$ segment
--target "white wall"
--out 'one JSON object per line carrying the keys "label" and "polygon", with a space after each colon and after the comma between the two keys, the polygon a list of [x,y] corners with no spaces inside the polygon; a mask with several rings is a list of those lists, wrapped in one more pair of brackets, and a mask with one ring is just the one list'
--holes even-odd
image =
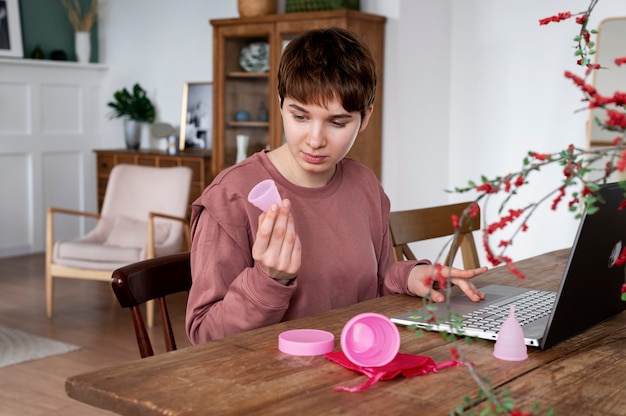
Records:
{"label": "white wall", "polygon": [[[583,75],[575,60],[573,39],[581,27],[572,20],[540,26],[537,20],[565,11],[578,12],[586,9],[589,0],[529,0],[522,2],[494,0],[453,1],[452,34],[452,62],[450,122],[449,186],[464,186],[469,178],[479,182],[481,173],[491,177],[518,171],[522,166],[522,159],[527,151],[552,152],[564,149],[571,143],[581,147],[586,146],[586,126],[588,115],[587,111],[576,112],[584,106],[579,91],[564,76],[565,69]],[[528,233],[518,236],[509,252],[515,260],[571,245],[578,224],[564,204],[555,212],[550,210],[550,201],[546,207],[533,216]],[[513,207],[519,208],[558,187],[562,177],[560,167],[535,175],[531,187],[520,195]],[[589,28],[597,27],[600,21],[609,16],[626,16],[626,2],[619,0],[600,0],[592,15]]]}
{"label": "white wall", "polygon": [[[108,63],[110,70],[108,90],[110,98],[114,90],[131,86],[138,81],[156,103],[159,120],[176,126],[180,124],[183,86],[185,82],[212,81],[212,30],[208,19],[238,17],[237,0],[185,0],[181,1],[161,0],[125,0],[121,1],[106,1],[99,22],[100,61]],[[105,124],[102,147],[124,148],[121,120],[113,120]],[[141,145],[150,145],[144,141]]]}
{"label": "white wall", "polygon": [[[468,199],[471,195],[446,194],[443,190],[464,185],[470,179],[479,180],[481,175],[502,175],[518,170],[527,150],[550,152],[562,149],[570,143],[584,146],[587,114],[574,112],[581,107],[577,90],[562,76],[565,70],[576,71],[571,40],[578,29],[573,20],[539,27],[538,19],[563,11],[582,12],[589,0],[527,0],[523,2],[508,0],[361,0],[362,10],[387,16],[384,87],[383,144],[383,183],[391,199],[393,210]],[[205,0],[125,0],[107,1],[100,22],[101,61],[110,68],[110,91],[139,81],[156,100],[160,120],[179,125],[182,86],[185,81],[212,81],[212,34],[208,19],[238,16],[236,0],[209,1]],[[516,242],[510,253],[516,259],[571,245],[577,224],[565,209],[554,212],[547,209],[537,214],[530,224],[531,230]],[[626,16],[626,2],[622,0],[601,0],[589,25],[594,28],[603,17]],[[123,147],[121,121],[104,122],[102,147]],[[554,187],[539,177],[527,194],[536,198]],[[426,257],[432,257],[439,247],[429,246],[421,252]]]}

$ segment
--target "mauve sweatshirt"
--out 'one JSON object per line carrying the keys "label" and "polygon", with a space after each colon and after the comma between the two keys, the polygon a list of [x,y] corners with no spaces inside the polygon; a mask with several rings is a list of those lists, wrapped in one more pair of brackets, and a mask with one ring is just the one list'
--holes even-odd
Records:
{"label": "mauve sweatshirt", "polygon": [[[191,227],[192,233],[191,265],[193,281],[188,300],[186,316],[187,335],[194,345],[248,330],[318,313],[392,293],[407,293],[408,272],[419,262],[413,261],[394,262],[391,238],[388,227],[390,203],[373,171],[358,162],[346,158],[339,163],[334,176],[326,186],[319,188],[303,188],[288,181],[274,168],[264,150],[220,173],[192,205]],[[275,181],[282,198],[290,198],[296,229],[303,247],[301,268],[293,284],[285,286],[275,281],[255,266],[251,253],[261,211],[247,201],[248,192],[260,181],[270,178]]]}

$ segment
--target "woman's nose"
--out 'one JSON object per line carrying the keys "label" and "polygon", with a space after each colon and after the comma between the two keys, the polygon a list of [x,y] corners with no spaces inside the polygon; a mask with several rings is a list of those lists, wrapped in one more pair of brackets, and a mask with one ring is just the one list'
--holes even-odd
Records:
{"label": "woman's nose", "polygon": [[325,146],[325,141],[324,134],[322,126],[317,123],[313,123],[308,133],[307,140],[307,144],[312,148],[319,148]]}

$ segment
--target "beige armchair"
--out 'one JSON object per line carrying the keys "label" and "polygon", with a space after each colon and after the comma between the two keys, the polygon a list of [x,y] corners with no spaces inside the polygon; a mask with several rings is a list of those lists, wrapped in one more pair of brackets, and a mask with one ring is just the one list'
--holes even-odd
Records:
{"label": "beige armchair", "polygon": [[[49,207],[46,222],[46,310],[48,318],[53,316],[54,278],[86,279],[110,282],[113,270],[146,259],[189,250],[189,226],[186,217],[192,172],[189,167],[170,167],[164,168],[119,164],[112,169],[100,214],[60,208]],[[54,224],[55,214],[93,217],[97,220],[95,227],[83,237],[69,241],[54,241]],[[153,304],[147,304],[147,324],[152,327],[154,320]]]}

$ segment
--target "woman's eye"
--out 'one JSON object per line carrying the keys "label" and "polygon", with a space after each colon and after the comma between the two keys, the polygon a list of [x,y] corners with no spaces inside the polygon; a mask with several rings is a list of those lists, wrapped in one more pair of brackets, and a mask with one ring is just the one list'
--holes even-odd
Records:
{"label": "woman's eye", "polygon": [[335,121],[331,121],[331,125],[335,127],[341,128],[345,127],[347,123],[343,122]]}
{"label": "woman's eye", "polygon": [[296,120],[300,121],[304,121],[306,118],[306,117],[300,114],[293,114],[293,118]]}

